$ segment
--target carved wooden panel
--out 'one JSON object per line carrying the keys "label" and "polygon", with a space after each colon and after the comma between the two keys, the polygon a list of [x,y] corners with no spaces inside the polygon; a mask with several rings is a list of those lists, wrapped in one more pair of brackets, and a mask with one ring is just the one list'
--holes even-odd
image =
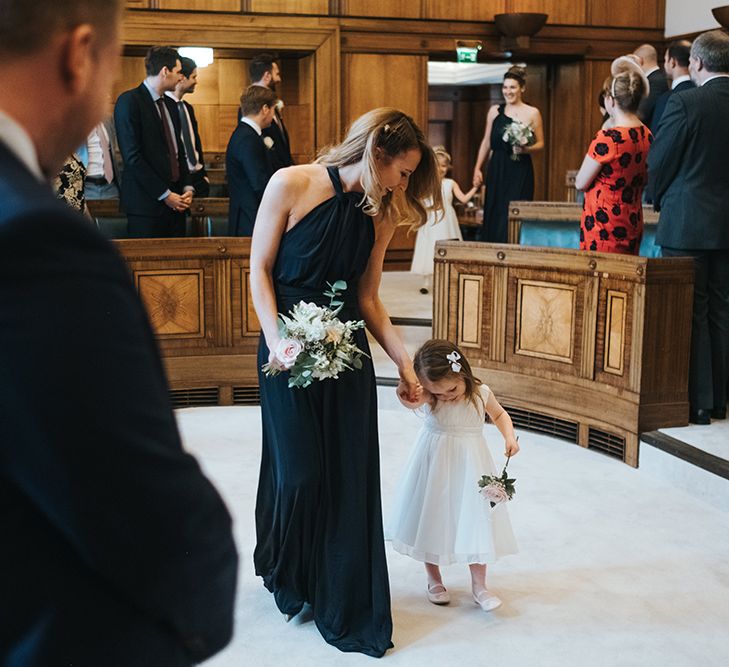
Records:
{"label": "carved wooden panel", "polygon": [[420,3],[412,0],[341,0],[342,14],[350,16],[401,18],[420,18],[421,9]]}
{"label": "carved wooden panel", "polygon": [[156,0],[156,8],[166,10],[185,10],[208,11],[241,12],[241,0]]}
{"label": "carved wooden panel", "polygon": [[585,0],[506,0],[506,12],[535,12],[548,14],[548,24],[570,24],[577,25],[584,24],[586,13]]}
{"label": "carved wooden panel", "polygon": [[271,13],[300,14],[307,14],[324,15],[328,14],[329,8],[329,0],[247,0],[250,12]]}
{"label": "carved wooden panel", "polygon": [[505,0],[494,0],[487,2],[480,0],[462,0],[456,3],[451,0],[423,0],[423,18],[428,19],[458,20],[469,21],[493,21],[494,15],[505,11]]}
{"label": "carved wooden panel", "polygon": [[201,338],[205,335],[204,322],[203,269],[195,270],[184,269],[178,270],[167,269],[158,271],[138,271],[134,272],[135,284],[147,310],[153,329],[158,336],[167,336]]}
{"label": "carved wooden panel", "polygon": [[482,318],[483,290],[484,279],[483,275],[476,275],[460,274],[458,286],[459,291],[458,302],[458,346],[479,348],[481,344]]}
{"label": "carved wooden panel", "polygon": [[573,339],[576,287],[569,285],[520,279],[518,283],[517,310],[517,328],[515,353],[546,359],[572,363],[574,344]]}
{"label": "carved wooden panel", "polygon": [[246,269],[241,269],[241,284],[243,288],[241,310],[243,317],[241,324],[241,330],[244,335],[253,335],[258,336],[261,331],[260,323],[257,317],[254,307],[250,289],[250,271]]}
{"label": "carved wooden panel", "polygon": [[642,28],[663,28],[665,24],[665,0],[651,0],[647,2],[636,2],[632,0],[588,0],[587,5],[587,21],[590,25],[599,26],[629,27]]}
{"label": "carved wooden panel", "polygon": [[605,335],[606,339],[604,353],[604,370],[609,373],[613,373],[622,376],[624,369],[625,334],[627,315],[627,295],[623,292],[608,289],[607,296],[606,329]]}
{"label": "carved wooden panel", "polygon": [[142,8],[146,9],[150,7],[150,0],[125,0],[125,7],[131,9],[138,9]]}

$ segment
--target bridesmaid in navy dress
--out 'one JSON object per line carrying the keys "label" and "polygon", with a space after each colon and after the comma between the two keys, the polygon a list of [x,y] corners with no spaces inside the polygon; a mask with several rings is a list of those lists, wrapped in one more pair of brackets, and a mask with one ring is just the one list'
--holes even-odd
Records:
{"label": "bridesmaid in navy dress", "polygon": [[[311,605],[314,621],[325,640],[339,649],[380,657],[391,647],[392,624],[381,512],[376,390],[372,360],[363,357],[364,368],[343,373],[340,378],[315,382],[305,389],[287,387],[288,372],[268,378],[259,371],[263,433],[262,457],[256,511],[257,543],[254,555],[255,569],[287,619],[299,613],[306,602]],[[281,367],[275,353],[278,342],[277,312],[287,313],[301,299],[327,306],[326,285],[341,279],[348,283],[340,319],[365,319],[368,329],[399,367],[398,395],[414,397],[421,392],[411,361],[378,296],[385,250],[399,221],[423,225],[427,213],[420,202],[429,198],[441,207],[436,160],[422,132],[409,117],[394,108],[373,109],[353,123],[343,143],[329,150],[314,163],[276,171],[265,192],[254,228],[251,255],[251,291],[262,330],[258,359],[259,369],[266,361]],[[363,351],[370,352],[364,330],[356,331],[356,343]]]}
{"label": "bridesmaid in navy dress", "polygon": [[[531,154],[544,148],[544,140],[541,114],[537,108],[524,103],[523,96],[526,81],[524,68],[513,66],[505,73],[502,88],[505,104],[493,105],[488,112],[485,133],[479,148],[473,179],[474,186],[480,186],[483,182],[482,168],[487,162],[486,188],[483,225],[478,234],[478,240],[483,241],[506,243],[508,230],[508,207],[511,200],[532,200],[534,192],[534,175]],[[503,139],[504,131],[515,119],[534,129],[535,141],[531,146],[513,147]]]}

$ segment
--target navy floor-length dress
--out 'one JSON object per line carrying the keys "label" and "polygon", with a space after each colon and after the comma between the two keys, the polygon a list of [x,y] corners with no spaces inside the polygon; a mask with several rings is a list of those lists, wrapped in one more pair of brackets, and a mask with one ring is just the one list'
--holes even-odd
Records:
{"label": "navy floor-length dress", "polygon": [[505,104],[498,106],[498,113],[493,122],[490,143],[493,152],[487,166],[483,227],[479,231],[478,239],[482,241],[506,243],[508,239],[508,210],[510,201],[525,200],[532,200],[534,195],[534,173],[531,155],[524,153],[520,154],[517,160],[512,159],[513,150],[510,144],[503,140],[504,131],[513,120],[504,113]]}
{"label": "navy floor-length dress", "polygon": [[[320,380],[305,388],[287,388],[288,372],[268,378],[259,371],[263,433],[263,448],[256,511],[257,543],[254,555],[256,572],[273,595],[281,613],[296,614],[307,601],[312,606],[314,621],[326,641],[343,651],[356,651],[380,658],[391,645],[392,627],[389,586],[382,527],[375,373],[370,359],[363,357],[364,368],[343,372],[338,379]],[[301,299],[327,306],[327,283],[342,279],[348,284],[340,320],[361,319],[356,297],[358,280],[366,268],[375,238],[373,220],[358,206],[362,193],[344,193],[336,167],[327,168],[335,190],[334,196],[318,205],[282,237],[273,273],[278,309],[285,314]],[[268,360],[268,347],[261,336],[258,359],[259,367]],[[358,346],[369,354],[365,332],[361,329],[355,333]]]}

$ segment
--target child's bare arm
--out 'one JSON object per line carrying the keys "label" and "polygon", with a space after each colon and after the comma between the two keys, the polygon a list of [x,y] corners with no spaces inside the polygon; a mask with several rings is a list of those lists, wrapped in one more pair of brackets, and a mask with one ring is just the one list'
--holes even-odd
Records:
{"label": "child's bare arm", "polygon": [[512,420],[508,414],[495,398],[492,392],[489,392],[489,396],[485,408],[488,415],[492,422],[498,429],[502,435],[505,441],[505,455],[510,456],[514,456],[520,450],[514,430]]}
{"label": "child's bare arm", "polygon": [[464,204],[471,200],[476,193],[479,187],[473,187],[466,193],[463,192],[458,184],[454,180],[453,189],[453,194],[460,202]]}
{"label": "child's bare arm", "polygon": [[405,397],[398,395],[400,401],[406,408],[414,410],[426,404],[430,404],[432,400],[432,395],[423,388],[419,399],[415,401],[408,401]]}

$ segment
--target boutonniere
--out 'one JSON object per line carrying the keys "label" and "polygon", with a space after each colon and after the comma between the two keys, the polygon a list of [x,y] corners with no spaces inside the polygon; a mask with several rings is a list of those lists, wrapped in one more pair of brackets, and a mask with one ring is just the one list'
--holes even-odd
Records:
{"label": "boutonniere", "polygon": [[263,142],[265,146],[269,149],[272,149],[274,144],[274,140],[269,136],[265,136],[264,138],[263,136]]}
{"label": "boutonniere", "polygon": [[284,103],[282,99],[278,99],[275,104],[275,109],[280,112],[282,111],[284,107]]}

